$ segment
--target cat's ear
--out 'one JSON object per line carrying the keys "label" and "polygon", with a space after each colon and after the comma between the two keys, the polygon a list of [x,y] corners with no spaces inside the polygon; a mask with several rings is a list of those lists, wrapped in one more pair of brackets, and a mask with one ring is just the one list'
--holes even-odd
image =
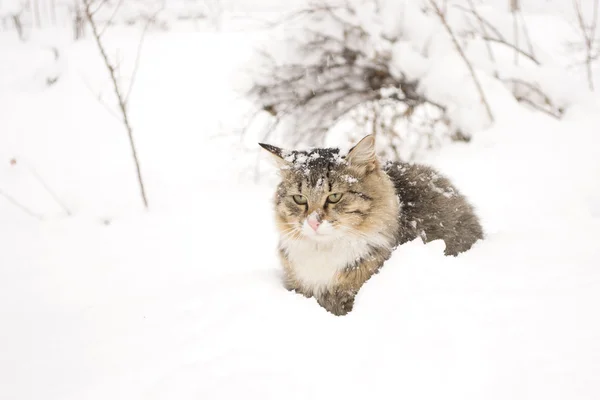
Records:
{"label": "cat's ear", "polygon": [[357,166],[366,167],[369,171],[377,167],[378,163],[375,148],[375,135],[368,135],[359,141],[348,153],[346,158],[349,164]]}
{"label": "cat's ear", "polygon": [[284,159],[285,150],[275,146],[268,144],[262,143],[258,143],[261,147],[269,152],[271,158],[279,168],[289,167],[289,163]]}

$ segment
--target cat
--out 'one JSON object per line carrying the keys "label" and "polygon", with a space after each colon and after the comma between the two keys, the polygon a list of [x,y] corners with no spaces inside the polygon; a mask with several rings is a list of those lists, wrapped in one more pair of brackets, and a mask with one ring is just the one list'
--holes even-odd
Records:
{"label": "cat", "polygon": [[316,299],[323,308],[335,315],[345,315],[352,310],[356,294],[365,282],[382,267],[397,246],[419,237],[425,242],[441,239],[446,243],[445,254],[454,256],[470,249],[475,242],[484,236],[482,227],[473,207],[449,180],[428,166],[398,162],[388,162],[382,165],[376,155],[374,134],[361,139],[345,156],[337,148],[315,148],[307,151],[287,150],[268,144],[258,143],[272,155],[280,170],[281,180],[275,194],[275,220],[280,235],[279,254],[284,273],[284,288]]}

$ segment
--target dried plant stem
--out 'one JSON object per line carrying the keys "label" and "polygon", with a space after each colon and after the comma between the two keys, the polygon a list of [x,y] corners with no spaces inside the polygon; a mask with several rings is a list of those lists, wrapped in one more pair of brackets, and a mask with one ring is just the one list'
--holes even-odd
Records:
{"label": "dried plant stem", "polygon": [[539,65],[541,65],[539,61],[532,55],[510,43],[502,39],[499,39],[491,37],[484,36],[483,39],[487,41],[504,45],[513,49],[520,54],[531,60],[534,64]]}
{"label": "dried plant stem", "polygon": [[580,0],[573,0],[575,10],[578,22],[584,41],[586,56],[585,60],[588,84],[590,90],[594,91],[594,85],[592,67],[592,63],[595,59],[593,52],[594,45],[596,41],[596,31],[598,16],[598,0],[594,1],[592,20],[589,27],[586,25],[581,7]]}
{"label": "dried plant stem", "polygon": [[429,0],[429,1],[449,35],[457,51],[465,63],[471,75],[477,89],[479,93],[481,101],[485,108],[488,116],[491,122],[494,122],[494,117],[482,87],[477,77],[472,65],[466,56],[463,50],[454,33],[448,23],[444,14],[435,1],[436,0]]}
{"label": "dried plant stem", "polygon": [[[113,88],[118,102],[118,106],[122,117],[122,122],[126,129],[136,169],[138,182],[140,189],[141,195],[145,208],[148,208],[148,202],[144,183],[143,179],[138,155],[127,110],[127,94],[122,94],[116,76],[116,69],[109,59],[105,50],[97,24],[94,18],[94,11],[91,10],[92,0],[83,0],[85,16],[90,25],[94,39],[100,52],[106,67],[109,73]],[[101,5],[105,3],[103,1]]]}
{"label": "dried plant stem", "polygon": [[518,0],[511,0],[511,5],[510,5],[513,22],[513,29],[514,51],[515,49],[514,56],[514,64],[518,66],[518,59],[520,50],[519,43],[519,26],[517,17],[517,13],[519,9],[519,4]]}
{"label": "dried plant stem", "polygon": [[125,95],[125,103],[128,103],[129,99],[131,93],[136,79],[140,61],[141,57],[141,52],[146,34],[148,29],[152,23],[155,19],[157,15],[164,8],[160,8],[151,16],[147,20],[142,31],[138,44],[133,72],[132,73],[131,80],[129,86]]}
{"label": "dried plant stem", "polygon": [[532,42],[530,37],[525,18],[524,19],[523,14],[520,9],[519,11],[518,9],[518,15],[520,18],[524,37],[527,43],[529,54],[535,58],[535,55]]}
{"label": "dried plant stem", "polygon": [[[476,18],[480,26],[481,31],[484,36],[488,36],[486,25],[480,14],[477,11],[472,0],[467,0],[472,13]],[[484,41],[488,55],[494,67],[494,77],[498,78],[499,76],[498,72],[496,68],[496,62],[494,54],[490,45],[489,41],[485,40]]]}
{"label": "dried plant stem", "polygon": [[28,170],[46,191],[53,199],[65,212],[69,216],[73,215],[70,210],[62,201],[58,196],[49,186],[42,178],[32,166],[28,166]]}
{"label": "dried plant stem", "polygon": [[[529,52],[526,51],[511,43],[499,32],[497,28],[479,14],[475,8],[467,8],[457,5],[453,6],[458,9],[472,14],[478,21],[480,25],[482,39],[486,41],[503,45],[512,49],[516,52],[532,61],[535,65],[541,65],[541,64],[534,54],[533,49],[524,20],[520,12],[519,13],[521,18],[526,39],[528,42]],[[473,2],[469,1],[469,5]]]}
{"label": "dried plant stem", "polygon": [[19,202],[1,189],[0,190],[0,196],[4,197],[8,202],[29,216],[38,220],[39,221],[43,221],[43,217],[35,213]]}
{"label": "dried plant stem", "polygon": [[[503,82],[510,83],[515,89],[514,93],[517,100],[524,103],[528,104],[532,107],[553,117],[557,119],[561,118],[563,110],[554,106],[551,100],[539,87],[532,83],[525,81],[521,79],[513,78],[503,79]],[[524,96],[516,95],[516,89],[519,85],[528,89],[532,92],[536,94],[543,99],[543,104],[548,107],[546,109],[541,105],[535,102]]]}
{"label": "dried plant stem", "polygon": [[505,40],[504,36],[501,33],[495,26],[485,19],[477,12],[472,9],[468,9],[459,5],[454,4],[453,7],[460,10],[473,14],[480,22],[481,23],[486,26],[486,28],[490,30],[494,36],[502,40]]}

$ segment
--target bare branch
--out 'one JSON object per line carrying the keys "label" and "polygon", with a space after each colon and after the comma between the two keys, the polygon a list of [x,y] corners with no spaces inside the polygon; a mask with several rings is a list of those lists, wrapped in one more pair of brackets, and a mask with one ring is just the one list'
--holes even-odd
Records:
{"label": "bare branch", "polygon": [[31,165],[27,165],[27,168],[29,171],[40,184],[53,199],[63,210],[70,217],[72,214],[70,210],[64,203],[60,198],[50,187]]}
{"label": "bare branch", "polygon": [[586,53],[585,60],[588,84],[590,90],[594,91],[594,86],[592,66],[592,62],[598,57],[593,54],[596,40],[595,36],[598,16],[598,0],[594,0],[594,5],[591,25],[588,27],[585,22],[581,6],[580,0],[573,0],[573,3],[580,30],[581,30]]}
{"label": "bare branch", "polygon": [[488,117],[492,123],[494,121],[493,114],[485,96],[483,89],[477,77],[472,65],[466,56],[454,33],[448,23],[444,14],[437,4],[435,0],[429,0],[429,2],[440,19],[440,20],[451,38],[457,51],[465,63],[471,75],[474,82],[479,93],[480,99],[486,110]]}
{"label": "bare branch", "polygon": [[311,15],[318,14],[325,11],[333,11],[345,8],[343,5],[337,6],[319,3],[317,4],[309,4],[308,8],[303,8],[298,10],[294,12],[288,13],[285,17],[278,20],[274,22],[269,22],[265,24],[267,28],[273,28],[278,27],[282,25],[287,24],[297,19],[307,16]]}
{"label": "bare branch", "polygon": [[147,20],[142,31],[138,44],[134,66],[131,77],[130,83],[125,96],[125,102],[128,103],[130,95],[134,85],[138,70],[140,61],[142,48],[147,31],[151,24],[155,22],[156,17],[164,8],[164,3],[163,6],[154,12]]}
{"label": "bare branch", "polygon": [[109,114],[119,122],[122,122],[121,118],[103,101],[100,94],[96,94],[94,90],[89,83],[89,82],[82,77],[83,82],[86,87],[94,97],[105,109]]}
{"label": "bare branch", "polygon": [[517,10],[519,11],[517,13],[521,21],[521,23],[525,39],[527,43],[529,51],[529,54],[535,58],[535,55],[533,46],[529,33],[525,19],[521,10]]}
{"label": "bare branch", "polygon": [[[529,105],[537,110],[545,113],[557,119],[562,118],[563,110],[555,106],[550,98],[535,84],[516,78],[510,78],[508,79],[503,79],[504,82],[510,83],[513,87],[513,93],[518,101]],[[530,93],[534,93],[539,98],[540,98],[543,105],[537,104],[540,103],[531,99],[526,95],[518,93],[518,87],[523,87],[529,90]]]}
{"label": "bare branch", "polygon": [[91,0],[83,0],[85,15],[91,27],[94,38],[109,74],[118,103],[119,109],[121,113],[123,123],[126,129],[136,169],[138,181],[143,202],[146,209],[148,208],[148,203],[139,160],[133,136],[132,128],[129,119],[126,100],[121,91],[116,77],[114,65],[110,61],[107,54],[101,39],[99,31],[91,9]]}
{"label": "bare branch", "polygon": [[538,66],[542,64],[532,55],[510,43],[504,40],[490,37],[484,35],[483,39],[487,41],[504,45],[513,49],[520,54],[531,60],[531,61]]}
{"label": "bare branch", "polygon": [[105,23],[104,26],[99,33],[99,36],[102,37],[108,27],[112,24],[115,17],[120,8],[123,3],[123,0],[119,0],[117,4],[114,9],[112,14]]}
{"label": "bare branch", "polygon": [[514,53],[514,64],[518,66],[518,58],[520,50],[519,41],[519,27],[517,13],[519,9],[519,5],[518,0],[511,0],[511,11],[513,22],[513,30],[514,48],[515,52]]}
{"label": "bare branch", "polygon": [[496,27],[484,18],[482,17],[480,13],[476,12],[472,9],[468,9],[459,5],[453,5],[454,8],[473,14],[479,21],[485,25],[487,29],[491,29],[490,30],[497,39],[501,40],[506,41],[506,39]]}
{"label": "bare branch", "polygon": [[107,3],[108,3],[108,0],[101,0],[96,3],[99,3],[98,4],[95,10],[91,10],[91,6],[97,1],[94,0],[84,0],[84,5],[86,1],[89,3],[90,7],[90,14],[91,16],[95,16],[100,9]]}
{"label": "bare branch", "polygon": [[43,221],[43,217],[39,214],[35,213],[19,202],[7,193],[0,189],[0,196],[4,197],[9,203],[16,207],[29,216],[38,220],[39,221]]}
{"label": "bare branch", "polygon": [[[485,22],[481,16],[477,11],[474,5],[472,0],[467,0],[470,8],[471,13],[473,14],[479,23],[481,31],[484,36],[488,36]],[[485,43],[487,52],[491,62],[494,66],[494,76],[498,79],[498,72],[495,66],[496,61],[491,47],[488,41],[484,41]]]}

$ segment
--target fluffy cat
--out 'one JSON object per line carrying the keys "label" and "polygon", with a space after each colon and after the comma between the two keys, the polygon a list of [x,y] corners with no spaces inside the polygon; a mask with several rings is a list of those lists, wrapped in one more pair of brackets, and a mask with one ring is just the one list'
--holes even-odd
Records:
{"label": "fluffy cat", "polygon": [[317,148],[306,151],[289,151],[267,144],[259,144],[272,154],[280,169],[281,181],[275,194],[275,210],[276,224],[280,233],[279,252],[284,271],[284,284],[286,288],[316,299],[321,306],[335,315],[344,315],[352,310],[355,296],[363,284],[376,273],[398,245],[419,237],[425,242],[443,238],[446,245],[445,255],[456,255],[469,249],[478,240],[483,238],[483,231],[473,208],[448,179],[429,167],[415,164],[389,162],[382,166],[376,156],[374,135],[369,135],[364,138],[344,156],[335,148]]}

